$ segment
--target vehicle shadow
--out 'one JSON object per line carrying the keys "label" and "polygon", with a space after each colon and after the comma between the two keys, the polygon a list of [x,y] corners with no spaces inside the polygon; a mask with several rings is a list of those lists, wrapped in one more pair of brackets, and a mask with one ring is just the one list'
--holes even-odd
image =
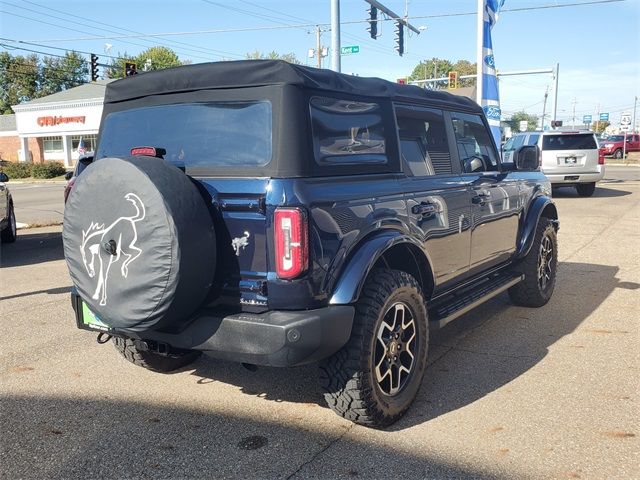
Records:
{"label": "vehicle shadow", "polygon": [[327,425],[313,423],[298,425],[275,418],[263,419],[240,409],[228,411],[212,406],[200,409],[183,405],[161,406],[151,403],[95,398],[6,395],[0,413],[4,433],[0,452],[3,457],[3,478],[81,479],[86,478],[160,478],[164,479],[193,478],[263,479],[268,478],[405,478],[507,479],[506,474],[499,474],[487,466],[480,472],[467,464],[461,465],[436,454],[417,450],[410,453],[354,435],[346,435],[352,427],[344,422]]}
{"label": "vehicle shadow", "polygon": [[[512,381],[539,363],[546,356],[550,346],[575,331],[586,318],[601,305],[616,288],[639,289],[640,284],[619,281],[616,277],[618,267],[579,263],[564,262],[559,264],[556,289],[553,297],[547,305],[537,310],[513,306],[504,293],[431,335],[430,359],[420,393],[406,415],[391,430],[404,429],[430,420],[470,404]],[[204,358],[196,363],[193,375],[200,376],[199,383],[221,382],[237,386],[242,392],[271,401],[287,401],[324,404],[318,384],[318,368],[314,365],[285,369],[259,367],[256,372],[250,372],[236,364]]]}
{"label": "vehicle shadow", "polygon": [[32,265],[52,261],[60,260],[64,258],[62,238],[61,230],[52,232],[35,232],[28,230],[19,230],[17,242],[10,244],[3,244],[0,248],[0,268]]}
{"label": "vehicle shadow", "polygon": [[[591,198],[609,198],[625,196],[631,195],[632,192],[617,189],[613,189],[600,186],[597,186],[594,193]],[[573,187],[563,187],[559,188],[553,188],[553,198],[581,198]]]}
{"label": "vehicle shadow", "polygon": [[71,292],[72,287],[68,286],[64,287],[59,287],[48,289],[39,290],[35,291],[25,292],[17,294],[5,296],[0,296],[0,300],[6,300],[28,296],[42,294],[57,295]]}

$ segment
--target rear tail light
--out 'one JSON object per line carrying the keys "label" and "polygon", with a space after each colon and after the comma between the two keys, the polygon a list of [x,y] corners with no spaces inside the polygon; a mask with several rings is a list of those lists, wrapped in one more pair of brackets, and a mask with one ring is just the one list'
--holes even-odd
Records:
{"label": "rear tail light", "polygon": [[605,163],[605,156],[603,150],[599,150],[598,164],[600,165],[604,165]]}
{"label": "rear tail light", "polygon": [[276,208],[274,215],[274,230],[276,262],[276,272],[278,277],[282,279],[291,279],[296,277],[306,271],[308,264],[308,246],[307,223],[306,216],[303,210],[296,208]]}

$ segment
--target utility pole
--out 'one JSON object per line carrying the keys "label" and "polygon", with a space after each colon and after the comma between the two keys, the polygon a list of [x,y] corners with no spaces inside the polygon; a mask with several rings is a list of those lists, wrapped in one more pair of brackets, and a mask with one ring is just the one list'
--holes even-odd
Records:
{"label": "utility pole", "polygon": [[597,114],[596,119],[597,117],[596,124],[596,128],[595,132],[596,134],[599,133],[599,129],[600,113],[600,105],[598,102],[597,107]]}
{"label": "utility pole", "polygon": [[544,96],[543,110],[541,124],[541,130],[544,131],[544,121],[546,113],[546,105],[548,96],[548,92],[549,88],[547,84],[546,90]]}
{"label": "utility pole", "polygon": [[632,129],[633,133],[636,133],[636,118],[637,102],[638,98],[636,95],[634,98],[634,105],[632,125]]}
{"label": "utility pole", "polygon": [[572,101],[573,112],[572,121],[572,129],[576,128],[575,127],[575,112],[577,101],[576,97],[574,97]]}
{"label": "utility pole", "polygon": [[482,44],[483,46],[484,22],[484,14],[485,0],[477,0],[477,26],[476,30],[477,34],[477,44],[476,42],[477,53],[476,64],[477,62],[476,75],[476,102],[482,107],[483,89],[483,60],[484,54]]}
{"label": "utility pole", "polygon": [[321,36],[321,30],[320,25],[316,26],[316,50],[317,64],[317,68],[321,68],[322,66],[322,57]]}
{"label": "utility pole", "polygon": [[553,110],[552,115],[554,124],[554,126],[557,119],[557,114],[558,92],[558,88],[559,80],[558,82],[559,74],[559,63],[556,63],[556,65],[554,73],[554,97]]}
{"label": "utility pole", "polygon": [[337,72],[341,72],[341,52],[340,29],[340,5],[339,0],[331,0],[331,46],[332,52],[331,61],[331,69]]}

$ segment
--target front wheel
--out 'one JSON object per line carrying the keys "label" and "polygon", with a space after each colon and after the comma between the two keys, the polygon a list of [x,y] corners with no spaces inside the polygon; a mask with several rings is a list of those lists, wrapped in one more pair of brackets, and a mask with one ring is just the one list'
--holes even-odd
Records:
{"label": "front wheel", "polygon": [[537,226],[533,244],[529,252],[516,267],[516,271],[524,275],[524,280],[509,289],[509,296],[514,304],[527,307],[540,307],[546,304],[551,297],[555,286],[558,256],[557,235],[555,228],[549,218],[541,217]]}
{"label": "front wheel", "polygon": [[186,351],[173,353],[168,355],[161,355],[157,353],[142,350],[138,348],[133,340],[113,336],[112,340],[116,348],[122,355],[127,360],[136,365],[155,372],[165,373],[173,371],[188,365],[194,361],[200,356],[201,352],[188,350]]}
{"label": "front wheel", "polygon": [[384,427],[398,420],[410,406],[418,392],[426,366],[428,342],[427,312],[421,289],[415,278],[405,272],[387,269],[376,269],[370,273],[357,304],[352,334],[348,343],[338,352],[321,364],[322,375],[321,381],[325,391],[324,397],[331,409],[339,415],[356,423],[376,427]]}
{"label": "front wheel", "polygon": [[579,196],[584,197],[589,197],[593,195],[595,191],[596,186],[596,182],[591,182],[589,183],[585,183],[576,185],[576,190]]}
{"label": "front wheel", "polygon": [[12,243],[16,241],[17,237],[17,228],[14,209],[12,202],[10,205],[9,212],[8,222],[5,228],[0,234],[0,240],[4,243]]}

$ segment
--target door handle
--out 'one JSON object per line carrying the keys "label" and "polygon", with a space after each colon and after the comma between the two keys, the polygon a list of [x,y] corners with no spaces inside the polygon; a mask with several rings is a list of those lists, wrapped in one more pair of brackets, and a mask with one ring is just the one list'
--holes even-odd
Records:
{"label": "door handle", "polygon": [[440,212],[438,206],[432,203],[423,202],[413,206],[411,210],[413,214],[423,216],[432,214]]}

